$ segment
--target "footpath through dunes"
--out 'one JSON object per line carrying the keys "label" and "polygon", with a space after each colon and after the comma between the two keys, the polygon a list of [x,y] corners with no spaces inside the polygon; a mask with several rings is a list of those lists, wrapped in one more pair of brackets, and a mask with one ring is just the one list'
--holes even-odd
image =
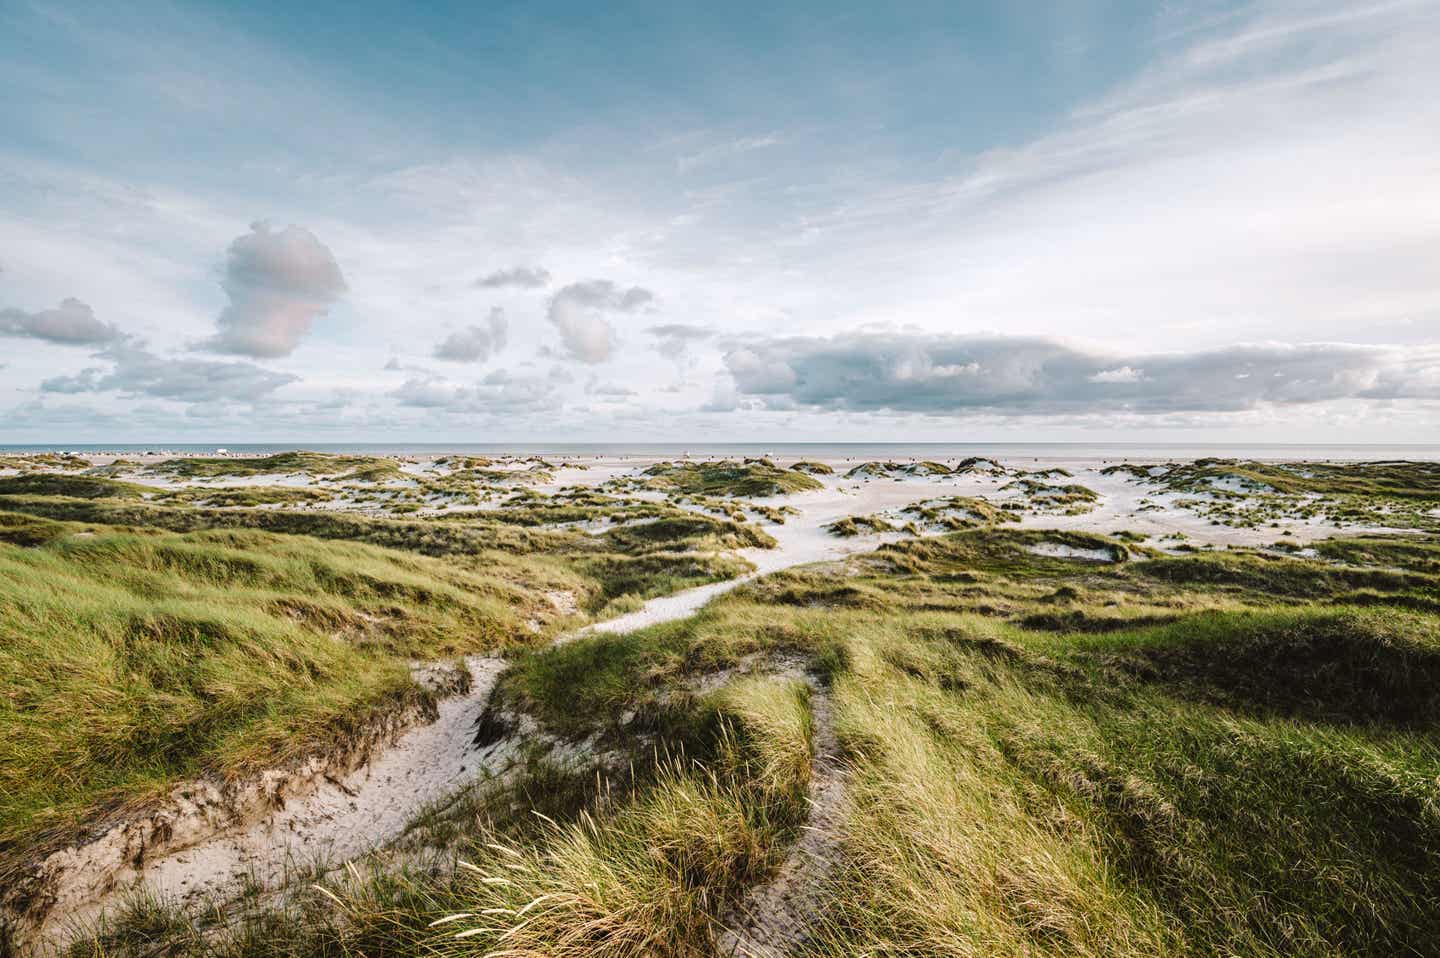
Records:
{"label": "footpath through dunes", "polygon": [[[503,774],[516,760],[515,751],[477,742],[476,732],[508,660],[502,657],[470,655],[459,669],[451,658],[417,664],[414,675],[435,698],[435,704],[393,713],[346,745],[296,763],[220,783],[197,779],[170,789],[164,799],[85,840],[41,858],[3,899],[20,943],[40,950],[60,944],[142,893],[194,907],[210,907],[258,889],[278,889],[318,866],[334,867],[393,841],[419,816],[471,782]],[[689,617],[708,601],[760,573],[747,575],[649,599],[633,612],[555,637],[562,643],[595,631],[621,632]],[[764,563],[765,572],[848,553],[864,546],[822,536],[811,522],[776,528],[778,547],[741,551]],[[554,606],[573,611],[573,594],[562,589],[545,593]],[[831,494],[808,505],[813,510],[839,507],[844,499]]]}
{"label": "footpath through dunes", "polygon": [[[1109,530],[1141,511],[1158,530],[1175,514],[1209,542],[1234,534],[1276,536],[1227,511],[1207,520],[1175,499],[1204,494],[1092,468],[1023,473],[997,465],[958,473],[930,464],[843,476],[816,470],[816,485],[790,492],[762,482],[747,499],[713,499],[714,482],[751,477],[742,469],[624,470],[621,480],[644,488],[516,494],[475,521],[439,513],[416,519],[171,506],[124,486],[22,484],[0,495],[0,580],[26,629],[1,635],[20,653],[0,662],[22,699],[65,704],[56,734],[74,727],[93,737],[60,757],[98,779],[106,772],[94,756],[165,755],[164,787],[51,853],[3,894],[22,946],[58,950],[73,931],[151,891],[190,909],[233,917],[241,907],[335,894],[348,922],[354,914],[332,868],[358,859],[357,898],[379,893],[360,878],[424,849],[453,855],[487,835],[486,817],[506,803],[529,817],[542,789],[591,787],[531,849],[529,834],[511,849],[535,866],[532,889],[549,903],[529,913],[519,890],[480,889],[510,916],[454,927],[494,950],[510,943],[492,924],[541,953],[562,953],[544,927],[574,944],[607,922],[606,954],[669,953],[655,941],[680,942],[696,954],[779,955],[808,946],[837,886],[858,839],[844,809],[875,789],[854,752],[856,708],[911,697],[914,741],[960,738],[977,689],[1021,683],[1065,703],[1081,667],[1059,661],[1084,638],[1151,628],[1168,651],[1201,626],[1194,612],[1310,602],[1433,610],[1440,606],[1428,540],[1329,540],[1300,555],[1275,548],[1169,555],[1136,540],[1078,531],[1099,518]],[[1203,672],[1208,647],[1180,656],[1099,643],[1097,690],[1142,680],[1157,689],[1153,713],[1173,712],[1172,698],[1241,714],[1255,697],[1233,677]],[[840,518],[879,509],[914,515],[913,526],[839,539],[826,530]],[[427,923],[448,917],[417,898],[405,900],[414,936],[400,953],[429,950]],[[84,794],[35,792],[28,807],[78,807],[118,782],[111,777]],[[299,533],[339,540],[356,530],[394,545],[413,537],[444,560]],[[655,884],[625,880],[599,900],[584,889],[615,863]],[[1327,624],[1304,651],[1327,676],[1338,653]],[[97,687],[101,704],[140,690],[135,711],[85,711]],[[73,687],[46,687],[27,658],[76,677]],[[889,744],[860,737],[872,764],[892,756]],[[1432,669],[1429,654],[1405,655],[1400,672]],[[577,759],[569,779],[536,768]],[[1297,527],[1308,537],[1328,527],[1301,514]],[[474,556],[484,536],[513,549]],[[890,824],[902,844],[909,824],[898,807]],[[613,944],[656,934],[648,952]],[[1376,643],[1366,639],[1349,657],[1365,665]],[[432,823],[457,809],[450,840]],[[287,527],[284,535],[242,527],[259,520]],[[1336,619],[1335,634],[1355,632],[1365,620]],[[868,552],[818,569],[791,567]],[[861,917],[892,913],[898,898]],[[46,778],[32,755],[27,778]],[[1268,631],[1254,647],[1277,647]]]}
{"label": "footpath through dunes", "polygon": [[810,687],[810,708],[813,725],[810,779],[806,794],[806,815],[798,837],[771,878],[752,887],[729,913],[722,916],[714,947],[718,955],[737,958],[782,958],[806,940],[822,900],[822,886],[841,861],[842,810],[845,798],[846,770],[835,726],[834,709],[829,690],[809,672],[791,671]]}
{"label": "footpath through dunes", "polygon": [[[663,543],[624,527],[593,534],[562,527],[577,515],[626,513],[629,502],[522,501],[495,520],[453,522],[253,507],[204,508],[109,478],[47,473],[9,477],[0,492],[0,667],[7,693],[0,703],[0,942],[58,944],[69,931],[142,890],[200,903],[278,882],[313,863],[344,861],[400,834],[421,810],[485,771],[472,749],[474,728],[511,648],[542,643],[592,617],[752,568],[732,550],[771,543],[756,527],[638,501],[633,511],[665,519]],[[205,475],[232,463],[206,463]]]}

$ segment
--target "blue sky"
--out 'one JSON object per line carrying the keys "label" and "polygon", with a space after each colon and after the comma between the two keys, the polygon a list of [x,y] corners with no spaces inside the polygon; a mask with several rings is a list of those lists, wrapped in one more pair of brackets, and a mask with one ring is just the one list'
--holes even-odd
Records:
{"label": "blue sky", "polygon": [[1440,404],[1440,67],[1440,7],[1421,0],[1120,3],[508,4],[94,4],[0,0],[0,328],[0,441],[490,439],[1249,439],[1433,441]]}

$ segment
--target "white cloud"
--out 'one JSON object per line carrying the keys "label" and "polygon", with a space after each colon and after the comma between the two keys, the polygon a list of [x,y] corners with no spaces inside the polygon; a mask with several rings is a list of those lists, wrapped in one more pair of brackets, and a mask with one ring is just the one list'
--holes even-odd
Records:
{"label": "white cloud", "polygon": [[96,356],[112,363],[110,368],[91,367],[74,376],[54,377],[41,382],[40,392],[62,394],[95,393],[115,393],[126,396],[141,396],[189,403],[230,402],[253,402],[269,398],[278,388],[298,381],[298,376],[274,372],[247,362],[165,358],[154,354],[135,341],[120,341],[105,348]]}
{"label": "white cloud", "polygon": [[289,356],[309,333],[315,322],[348,288],[332,252],[309,230],[293,225],[277,233],[264,221],[252,224],[250,233],[234,239],[228,250],[223,287],[231,302],[217,319],[218,334],[203,345],[213,351],[259,357]]}
{"label": "white cloud", "polygon": [[757,341],[724,354],[738,393],[763,397],[769,407],[871,412],[894,411],[949,415],[980,412],[1027,416],[1114,412],[1154,415],[1182,412],[1231,413],[1269,405],[1288,406],[1347,400],[1440,400],[1440,346],[1421,350],[1334,343],[1239,345],[1217,349],[1120,357],[1042,337],[954,336],[913,333],[864,333],[825,338],[788,338]]}
{"label": "white cloud", "polygon": [[488,359],[493,352],[499,352],[504,349],[508,338],[508,323],[505,312],[502,307],[493,307],[488,315],[485,327],[473,325],[451,334],[436,346],[433,352],[434,358],[456,362],[482,362]]}
{"label": "white cloud", "polygon": [[615,345],[615,332],[607,316],[617,313],[633,313],[649,307],[656,299],[652,292],[636,285],[624,290],[611,281],[598,279],[569,284],[555,293],[549,302],[547,317],[559,332],[565,357],[589,364],[601,363],[610,359]]}
{"label": "white cloud", "polygon": [[527,414],[559,408],[561,401],[555,383],[548,378],[529,375],[516,375],[504,370],[495,370],[473,384],[457,383],[438,376],[416,376],[408,380],[390,394],[401,406],[443,411],[447,414],[462,417]]}
{"label": "white cloud", "polygon": [[117,339],[120,334],[114,326],[102,323],[96,318],[91,307],[75,298],[65,298],[56,308],[32,312],[27,312],[14,308],[0,309],[0,336],[33,339],[60,345],[97,345]]}
{"label": "white cloud", "polygon": [[[842,112],[786,126],[751,114],[744,129],[673,129],[659,112],[619,151],[608,138],[624,124],[577,125],[530,145],[427,136],[436,128],[394,108],[418,106],[398,81],[384,100],[366,97],[206,12],[170,11],[187,29],[156,29],[146,1],[124,15],[72,14],[42,23],[94,63],[123,62],[128,110],[109,106],[93,76],[47,49],[0,63],[0,81],[92,86],[95,112],[126,119],[97,132],[90,112],[30,110],[21,96],[0,104],[0,120],[24,133],[0,146],[0,234],[5,304],[33,308],[76,296],[137,337],[158,363],[206,335],[226,302],[210,280],[213,259],[257,208],[282,210],[344,259],[331,281],[249,280],[239,271],[226,316],[245,319],[210,342],[243,358],[275,356],[277,369],[231,370],[240,382],[300,377],[263,401],[272,422],[321,405],[277,398],[355,392],[354,414],[369,423],[431,424],[427,410],[389,393],[403,379],[427,384],[437,412],[480,408],[479,382],[433,382],[434,349],[457,331],[517,356],[550,355],[604,366],[604,379],[639,394],[602,421],[682,440],[701,425],[739,437],[768,434],[919,436],[943,417],[1012,415],[973,404],[1036,352],[1012,350],[1013,369],[972,357],[899,350],[878,367],[856,353],[857,410],[886,387],[916,397],[913,412],[853,411],[810,378],[843,372],[769,347],[781,336],[819,341],[872,322],[930,337],[997,331],[1058,344],[1086,335],[1079,384],[1046,381],[1026,410],[1068,396],[1046,424],[1024,411],[1027,435],[1081,427],[1084,396],[1105,421],[1189,430],[1218,416],[1284,436],[1431,438],[1423,397],[1440,319],[1434,252],[1440,242],[1440,99],[1424,95],[1440,85],[1440,9],[1427,0],[1257,0],[1208,23],[1190,5],[1168,6],[1163,31],[1121,54],[1150,60],[1113,88],[1006,128],[1038,131],[1007,139],[982,121],[960,127],[926,124],[898,137],[883,100],[908,93],[893,76],[866,77],[880,97],[869,126]],[[1162,383],[1184,378],[1155,357],[1227,354],[1254,340],[1300,343],[1363,340],[1414,347],[1415,362],[1384,346],[1351,369],[1332,354],[1313,373],[1350,411],[1338,419],[1302,397],[1326,393],[1299,373],[1264,400],[1259,371],[1219,363],[1215,395],[1257,405],[1238,411],[1155,412]],[[3,315],[7,388],[16,396],[39,396],[42,381],[82,390],[121,371],[33,334],[36,313],[8,310]],[[563,277],[634,277],[684,308],[681,324],[635,314],[639,344],[627,343],[625,288],[564,281]],[[541,418],[537,430],[581,429],[602,397],[584,392],[587,377],[557,366],[539,375],[568,406],[565,422]],[[205,155],[139,156],[136,131],[197,127],[245,134],[215,137]],[[175,409],[142,390],[106,392],[97,407]],[[246,425],[197,397],[187,425]],[[284,438],[332,428],[320,415],[287,421]],[[502,338],[483,319],[496,304],[510,317]],[[176,368],[147,387],[166,391]],[[373,376],[394,355],[395,376]],[[26,145],[53,141],[53,155]]]}
{"label": "white cloud", "polygon": [[541,267],[530,267],[518,266],[513,268],[497,270],[476,281],[475,285],[480,288],[493,289],[509,288],[528,289],[536,289],[543,288],[549,284],[551,277],[549,271]]}

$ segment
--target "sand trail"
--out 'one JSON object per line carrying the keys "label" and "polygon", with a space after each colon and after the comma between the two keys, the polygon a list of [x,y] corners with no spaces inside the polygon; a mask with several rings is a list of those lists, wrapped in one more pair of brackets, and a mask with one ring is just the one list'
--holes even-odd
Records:
{"label": "sand trail", "polygon": [[845,792],[846,772],[834,726],[833,705],[828,690],[808,674],[803,677],[811,689],[810,706],[814,723],[814,750],[808,794],[809,813],[806,822],[776,873],[767,881],[752,888],[734,911],[723,917],[715,942],[717,954],[737,958],[782,958],[805,939],[817,909],[824,880],[841,860],[840,828]]}
{"label": "sand trail", "polygon": [[[35,942],[55,944],[71,929],[91,922],[142,888],[184,903],[232,899],[247,887],[276,888],[307,865],[342,863],[395,840],[420,813],[494,770],[495,762],[473,743],[476,726],[507,663],[501,658],[475,657],[467,662],[473,680],[468,691],[441,699],[434,722],[414,714],[376,732],[361,751],[268,774],[236,791],[193,782],[177,788],[163,810],[144,821],[120,824],[89,843],[55,853],[41,863],[26,921]],[[784,524],[765,526],[778,546],[740,551],[756,568],[748,575],[649,600],[638,610],[561,637],[560,642],[596,632],[621,633],[692,616],[711,600],[756,577],[796,565],[841,558],[902,537],[897,532],[838,539],[824,530],[835,519],[896,509],[921,500],[958,495],[1003,498],[1004,476],[970,475],[856,480],[825,476],[824,489],[755,501],[797,510]],[[831,822],[843,786],[825,692],[812,684],[818,729],[810,823],[778,876],[747,899],[745,918],[727,938],[735,955],[768,955],[798,933],[806,906],[803,894],[830,856]],[[1098,462],[1067,463],[1077,481],[1101,494],[1095,510],[1079,516],[1026,515],[1020,526],[1107,532],[1129,527],[1153,535],[1179,531],[1201,544],[1273,542],[1279,529],[1235,529],[1216,525],[1175,505],[1176,496],[1119,476],[1102,476]],[[1335,528],[1315,521],[1283,522],[1298,543],[1333,533]],[[591,484],[638,467],[640,462],[625,465],[574,473]]]}

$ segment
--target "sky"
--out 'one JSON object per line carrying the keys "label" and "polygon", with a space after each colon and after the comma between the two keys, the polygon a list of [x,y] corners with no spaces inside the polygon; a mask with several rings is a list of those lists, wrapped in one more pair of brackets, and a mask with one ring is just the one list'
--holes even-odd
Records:
{"label": "sky", "polygon": [[1440,4],[1433,0],[1151,0],[648,3],[100,3],[0,1],[0,443],[131,442],[955,441],[1440,442]]}

